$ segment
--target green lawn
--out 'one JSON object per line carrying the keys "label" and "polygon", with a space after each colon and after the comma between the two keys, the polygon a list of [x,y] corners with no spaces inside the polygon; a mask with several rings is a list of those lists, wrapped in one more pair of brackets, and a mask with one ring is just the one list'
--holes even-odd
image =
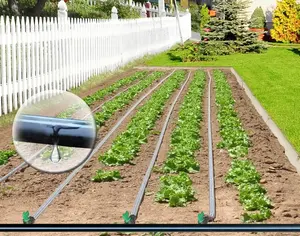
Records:
{"label": "green lawn", "polygon": [[217,61],[207,62],[195,62],[183,63],[170,60],[166,52],[155,56],[146,61],[146,65],[151,66],[232,66],[237,71],[272,118],[277,124],[299,153],[300,151],[300,51],[299,46],[290,45],[292,46],[285,45],[285,47],[270,47],[267,52],[262,54],[242,54],[226,56],[220,56]]}

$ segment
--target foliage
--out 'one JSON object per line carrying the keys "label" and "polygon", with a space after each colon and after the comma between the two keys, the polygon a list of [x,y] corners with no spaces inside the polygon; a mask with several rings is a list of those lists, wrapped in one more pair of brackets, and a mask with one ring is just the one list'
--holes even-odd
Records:
{"label": "foliage", "polygon": [[212,17],[210,21],[206,27],[210,29],[203,36],[204,40],[225,42],[229,41],[233,41],[233,48],[235,52],[244,53],[254,52],[259,53],[263,51],[264,47],[258,40],[256,33],[251,32],[247,30],[247,20],[242,17],[244,13],[247,8],[249,1],[247,0],[243,1],[231,0],[226,1],[220,0],[216,0],[215,4],[215,8],[217,11],[217,17]]}
{"label": "foliage", "polygon": [[94,182],[107,182],[114,181],[118,180],[122,178],[119,171],[117,170],[109,171],[101,170],[97,170],[96,174],[95,175],[91,180]]}
{"label": "foliage", "polygon": [[178,88],[185,77],[185,71],[179,70],[174,73],[158,90],[154,92],[149,100],[142,106],[131,120],[126,130],[122,133],[114,140],[111,148],[104,154],[99,157],[99,161],[101,161],[106,165],[122,165],[126,163],[130,163],[132,159],[136,156],[139,150],[141,145],[147,141],[147,138],[150,132],[161,115],[166,102],[176,88]]}
{"label": "foliage", "polygon": [[270,199],[266,196],[267,192],[259,183],[260,179],[260,174],[256,170],[252,163],[248,160],[236,159],[232,162],[232,165],[226,177],[226,182],[235,184],[238,188],[239,192],[239,201],[243,206],[245,211],[249,211],[243,214],[243,218],[245,222],[249,222],[262,221],[267,219],[271,217],[271,213],[270,208],[272,208]]}
{"label": "foliage", "polygon": [[299,4],[296,3],[296,0],[283,0],[281,1],[277,1],[277,5],[273,15],[273,27],[274,27],[271,31],[271,37],[280,42],[291,43],[299,43],[300,41],[300,17]]}
{"label": "foliage", "polygon": [[210,19],[209,11],[206,5],[207,4],[205,4],[201,6],[200,11],[200,30],[203,31],[204,27],[209,23]]}
{"label": "foliage", "polygon": [[133,82],[146,76],[147,72],[145,71],[139,71],[134,74],[128,77],[124,78],[105,88],[97,91],[97,92],[91,95],[86,97],[83,99],[89,106],[93,104],[96,101],[101,99],[110,94],[114,92],[120,88]]}
{"label": "foliage", "polygon": [[199,171],[200,168],[198,163],[195,159],[195,153],[200,147],[200,136],[199,132],[200,128],[200,123],[202,119],[202,99],[206,82],[206,75],[204,71],[198,70],[195,74],[194,78],[180,108],[179,113],[177,124],[171,135],[171,140],[170,149],[168,153],[168,156],[163,168],[164,172],[173,173],[177,173],[181,171],[191,173]]}
{"label": "foliage", "polygon": [[7,163],[8,161],[10,157],[11,157],[16,154],[16,151],[14,150],[0,150],[0,165],[8,164]]}
{"label": "foliage", "polygon": [[224,74],[218,70],[214,70],[214,77],[216,85],[216,101],[218,112],[217,119],[219,123],[220,133],[222,140],[218,145],[219,148],[223,148],[227,149],[231,157],[242,157],[248,154],[248,149],[250,145],[250,141],[247,134],[243,128],[239,118],[237,114],[234,109],[234,100],[231,93],[231,89],[228,83]]}
{"label": "foliage", "polygon": [[190,3],[190,7],[189,10],[191,14],[191,18],[192,30],[196,32],[199,32],[203,30],[204,26],[208,23],[210,18],[207,6],[205,4],[200,6],[194,3]]}
{"label": "foliage", "polygon": [[265,28],[266,24],[266,20],[262,7],[257,7],[254,11],[252,15],[251,14],[250,24],[250,28]]}
{"label": "foliage", "polygon": [[214,70],[214,77],[216,85],[217,118],[219,122],[220,132],[222,140],[218,147],[224,148],[227,150],[230,156],[236,158],[231,162],[231,167],[226,176],[226,182],[232,184],[236,185],[239,191],[239,202],[243,205],[245,212],[243,216],[245,222],[262,221],[270,218],[271,214],[270,208],[272,208],[271,203],[267,196],[266,197],[267,192],[260,184],[261,177],[252,163],[246,159],[242,159],[243,156],[247,155],[249,146],[249,139],[246,133],[243,129],[240,121],[234,109],[234,104],[235,102],[232,96],[231,90],[224,74],[219,70]]}
{"label": "foliage", "polygon": [[126,105],[131,101],[141,92],[149,86],[156,80],[162,76],[165,73],[157,71],[150,75],[145,79],[140,81],[140,82],[135,85],[131,87],[126,91],[123,92],[115,98],[104,103],[102,107],[100,112],[96,112],[94,115],[95,121],[98,126],[100,126],[104,125],[105,121],[109,119],[115,112]]}
{"label": "foliage", "polygon": [[117,8],[118,12],[118,18],[121,19],[127,19],[138,18],[140,17],[140,13],[135,9],[127,5],[122,5],[120,0],[109,0],[105,1],[97,1],[97,3],[95,7],[96,11],[101,11],[106,13],[106,15],[107,13],[110,19],[111,15],[111,10],[114,5]]}
{"label": "foliage", "polygon": [[188,42],[183,45],[179,45],[169,51],[169,55],[171,59],[175,60],[179,60],[183,62],[208,61],[216,60],[216,56],[225,55],[229,55],[233,53],[234,53],[234,42],[229,42],[207,41],[203,41],[201,42]]}
{"label": "foliage", "polygon": [[[68,11],[68,16],[72,18],[92,18],[109,19],[111,15],[104,11],[98,10],[95,6],[91,5],[89,5],[89,2],[84,0],[76,0],[73,2],[69,2],[67,3]],[[52,17],[57,16],[57,1],[47,1],[41,16],[45,16]]]}
{"label": "foliage", "polygon": [[216,0],[215,4],[215,8],[217,11],[217,16],[209,18],[210,20],[206,26],[209,29],[202,33],[203,42],[197,43],[189,42],[183,45],[176,47],[169,52],[169,55],[172,60],[178,60],[182,62],[209,61],[217,60],[217,56],[229,55],[236,53],[262,53],[266,48],[258,39],[257,34],[249,31],[246,29],[247,21],[241,16],[247,6],[247,0],[243,1],[231,0],[226,1]]}
{"label": "foliage", "polygon": [[160,182],[161,184],[159,192],[157,193],[155,197],[155,201],[160,202],[168,202],[170,207],[180,207],[184,206],[188,203],[186,202],[194,201],[195,199],[194,194],[195,196],[195,192],[192,187],[192,182],[190,178],[186,173],[182,172],[177,175],[165,175],[160,178]]}
{"label": "foliage", "polygon": [[260,181],[261,177],[259,173],[257,171],[255,167],[249,160],[235,159],[234,160],[231,165],[231,167],[229,171],[226,176],[226,182],[229,183],[234,184],[238,186],[244,184],[254,184]]}
{"label": "foliage", "polygon": [[[88,18],[107,19],[111,19],[111,10],[114,5],[118,10],[118,15],[120,19],[124,19],[139,18],[140,14],[137,10],[127,5],[123,5],[117,0],[97,1],[97,5],[89,5],[89,2],[85,0],[77,0],[67,2],[68,12],[68,16],[74,18]],[[30,16],[35,15],[33,9],[39,0],[18,0],[18,6],[20,13],[24,16]],[[38,16],[57,17],[57,9],[58,1],[50,0],[46,0],[45,5],[42,9]],[[0,11],[7,15],[15,15],[11,10],[10,12],[8,5],[8,1],[5,0],[0,6]]]}

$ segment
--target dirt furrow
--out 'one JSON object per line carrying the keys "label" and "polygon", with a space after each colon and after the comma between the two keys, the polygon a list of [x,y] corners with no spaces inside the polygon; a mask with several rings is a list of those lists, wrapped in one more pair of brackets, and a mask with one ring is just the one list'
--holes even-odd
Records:
{"label": "dirt furrow", "polygon": [[[196,153],[197,160],[200,164],[200,172],[193,174],[189,174],[193,182],[193,187],[196,191],[196,195],[197,201],[189,203],[186,207],[175,207],[177,208],[170,207],[166,204],[155,202],[155,195],[159,189],[159,179],[162,175],[162,173],[152,172],[143,202],[141,206],[137,221],[137,223],[164,223],[162,224],[171,223],[197,223],[197,214],[203,211],[207,212],[208,200],[208,183],[207,164],[208,166],[207,157],[207,142],[206,140],[207,136],[206,119],[201,122],[201,144],[201,150]],[[189,88],[188,84],[180,97],[175,107],[168,127],[158,156],[156,166],[160,168],[162,167],[166,159],[171,139],[172,132],[176,126],[179,110],[185,96]],[[194,72],[191,75],[190,83],[192,81]],[[202,108],[205,109],[205,104]]]}

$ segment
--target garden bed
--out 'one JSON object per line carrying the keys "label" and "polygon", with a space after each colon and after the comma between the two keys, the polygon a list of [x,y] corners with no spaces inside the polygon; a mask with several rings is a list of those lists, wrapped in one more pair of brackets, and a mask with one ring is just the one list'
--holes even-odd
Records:
{"label": "garden bed", "polygon": [[[144,199],[140,207],[136,223],[197,223],[197,217],[200,212],[209,213],[208,145],[207,127],[208,115],[208,71],[212,76],[216,76],[213,68],[177,68],[175,72],[168,78],[127,117],[121,125],[100,150],[84,167],[38,220],[38,223],[123,223],[122,214],[131,209],[156,146],[163,126],[175,97],[179,95],[162,141],[155,165],[146,188]],[[232,166],[233,154],[240,158],[246,158],[261,177],[254,182],[266,190],[265,197],[270,200],[270,205],[263,209],[269,209],[272,214],[261,221],[268,223],[298,223],[300,218],[298,194],[300,190],[300,177],[285,155],[283,148],[259,115],[229,69],[223,68],[220,73],[226,76],[229,87],[228,94],[235,100],[233,108],[241,125],[241,131],[249,138],[249,146],[243,146],[247,151],[233,151],[225,145],[221,149],[217,143],[227,138],[223,133],[219,122],[220,102],[217,97],[219,83],[216,77],[212,80],[211,97],[211,111],[215,182],[216,208],[216,217],[213,223],[242,223],[244,212],[251,212],[243,209],[246,205],[239,202],[240,192],[234,185],[224,182]],[[199,124],[197,138],[200,144],[192,155],[201,167],[199,172],[193,167],[186,175],[191,181],[191,187],[194,191],[193,200],[189,200],[180,206],[178,202],[174,205],[157,201],[157,194],[162,186],[160,178],[164,175],[177,176],[179,172],[169,174],[162,170],[170,151],[170,142],[176,149],[176,141],[172,140],[172,134],[179,123],[184,127],[184,119],[179,119],[181,109],[194,109],[181,106],[191,90],[196,73],[200,73],[205,70],[205,84],[202,98],[198,96],[202,117]],[[66,176],[67,173],[55,176],[38,172],[31,168],[27,168],[1,184],[2,192],[1,197],[3,217],[0,223],[18,223],[21,219],[21,213],[27,210],[32,211],[36,210]],[[126,132],[134,132],[134,125],[139,125],[141,136],[144,142],[131,144],[129,133],[127,146],[132,145],[132,156],[129,163],[121,159],[122,152],[116,152],[116,140],[122,138]],[[99,139],[103,138],[117,121],[126,113],[130,106],[157,84],[157,80],[131,100],[129,104],[124,106],[113,114],[99,130]],[[96,183],[91,180],[98,169],[106,171],[119,171],[120,175]],[[18,159],[14,158],[0,171],[2,175],[18,163]],[[160,70],[164,72],[164,78],[175,68],[143,68],[149,72]],[[116,165],[112,161],[110,152],[114,152],[114,158],[123,162]],[[144,123],[149,117],[151,124],[143,127]],[[152,116],[156,109],[162,109],[157,114]],[[180,90],[187,78],[189,79],[185,86]],[[236,145],[236,150],[240,150],[240,146]],[[142,111],[144,116],[137,115]],[[235,113],[229,112],[233,117]]]}

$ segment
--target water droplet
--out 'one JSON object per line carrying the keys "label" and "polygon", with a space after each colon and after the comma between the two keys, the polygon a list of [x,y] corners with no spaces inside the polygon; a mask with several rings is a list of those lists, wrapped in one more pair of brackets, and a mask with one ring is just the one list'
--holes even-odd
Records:
{"label": "water droplet", "polygon": [[57,145],[55,144],[53,148],[53,150],[51,154],[50,160],[55,163],[58,163],[61,159],[60,153]]}

